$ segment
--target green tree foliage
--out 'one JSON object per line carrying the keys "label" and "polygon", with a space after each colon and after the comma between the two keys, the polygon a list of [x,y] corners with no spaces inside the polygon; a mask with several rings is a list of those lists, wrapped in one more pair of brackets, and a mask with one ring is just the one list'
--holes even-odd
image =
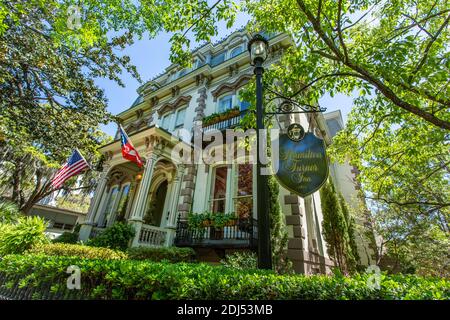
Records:
{"label": "green tree foliage", "polygon": [[308,99],[316,99],[326,93],[350,93],[356,90],[365,95],[374,90],[398,109],[402,110],[442,129],[450,129],[450,116],[448,112],[450,89],[448,85],[449,49],[446,45],[450,36],[448,2],[416,1],[383,2],[375,0],[359,1],[338,0],[332,1],[298,0],[270,1],[257,1],[247,0],[246,8],[253,16],[257,26],[269,32],[276,31],[287,32],[293,36],[297,46],[286,55],[283,64],[277,72],[284,84],[291,88],[299,87],[298,90],[309,88]]}
{"label": "green tree foliage", "polygon": [[442,274],[442,266],[449,265],[448,254],[438,250],[432,250],[437,256],[427,255],[428,261],[418,262],[423,250],[413,251],[420,246],[409,246],[415,235],[430,235],[414,239],[421,239],[423,247],[445,248],[449,237],[449,175],[448,130],[450,126],[450,86],[448,80],[450,57],[448,43],[450,35],[448,2],[422,1],[383,2],[379,1],[312,1],[307,0],[261,1],[247,0],[244,7],[253,17],[252,30],[263,29],[269,32],[286,32],[294,37],[295,46],[287,50],[280,64],[265,73],[266,87],[277,83],[277,90],[289,97],[295,96],[299,102],[313,104],[327,92],[333,97],[336,93],[359,94],[348,120],[347,128],[336,137],[330,152],[335,161],[349,160],[360,170],[359,181],[369,202],[370,216],[374,229],[383,239],[384,248],[396,252],[403,246],[407,260],[438,268],[428,272]]}
{"label": "green tree foliage", "polygon": [[66,195],[58,197],[56,200],[56,205],[57,207],[84,213],[87,213],[90,203],[90,197],[85,193],[70,193],[69,191]]}
{"label": "green tree foliage", "polygon": [[279,202],[279,185],[275,177],[272,175],[268,176],[269,206],[270,223],[271,243],[273,265],[276,272],[281,273],[288,273],[292,272],[292,264],[287,257],[287,250],[288,236],[284,219],[284,215]]}
{"label": "green tree foliage", "polygon": [[[351,163],[360,170],[358,179],[364,190],[369,207],[368,215],[375,232],[382,238],[378,243],[379,262],[387,252],[400,265],[399,270],[409,269],[412,263],[423,274],[448,274],[450,259],[447,251],[439,249],[448,247],[449,236],[450,190],[448,185],[450,157],[448,151],[448,133],[414,116],[396,108],[380,96],[362,97],[356,99],[355,106],[348,117],[347,128],[336,136],[330,152],[336,160],[351,159]],[[421,248],[430,248],[425,256]]]}
{"label": "green tree foliage", "polygon": [[350,215],[345,201],[341,195],[337,195],[333,184],[330,179],[324,184],[320,190],[321,202],[321,206],[323,217],[322,226],[324,239],[325,239],[329,256],[333,258],[340,270],[345,273],[351,272],[355,270],[359,258],[354,237],[355,233],[353,219]]}
{"label": "green tree foliage", "polygon": [[0,224],[11,224],[17,222],[19,217],[20,217],[20,213],[16,205],[16,204],[10,202],[4,201],[0,201]]}
{"label": "green tree foliage", "polygon": [[[99,163],[97,145],[106,143],[107,139],[98,131],[98,125],[114,119],[106,110],[106,100],[103,91],[93,83],[96,78],[108,78],[123,86],[119,75],[125,70],[140,81],[139,76],[129,57],[119,55],[120,51],[144,35],[152,37],[163,31],[172,33],[172,55],[187,57],[181,50],[190,42],[180,32],[191,31],[196,41],[206,41],[217,34],[216,23],[221,20],[226,21],[229,26],[233,23],[237,7],[226,0],[218,1],[210,8],[207,1],[188,0],[154,1],[109,1],[87,0],[81,3],[73,0],[9,0],[0,2],[0,133],[0,171],[7,173],[0,178],[0,185],[4,189],[2,193],[12,199],[25,213],[38,201],[53,191],[49,185],[49,177],[67,158],[73,148],[77,148],[94,164]],[[82,184],[87,194],[93,188],[96,172],[89,172]],[[191,59],[182,59],[182,64],[190,64]],[[74,187],[72,182],[67,187]]]}
{"label": "green tree foliage", "polygon": [[338,196],[339,201],[339,205],[341,209],[345,222],[349,249],[347,254],[347,258],[350,270],[355,270],[359,263],[360,259],[358,252],[358,249],[355,236],[356,235],[355,220],[351,215],[347,203],[341,193]]}

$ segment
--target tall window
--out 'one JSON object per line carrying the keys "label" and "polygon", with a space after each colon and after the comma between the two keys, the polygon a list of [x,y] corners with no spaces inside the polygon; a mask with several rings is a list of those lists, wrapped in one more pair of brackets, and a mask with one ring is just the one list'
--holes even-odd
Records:
{"label": "tall window", "polygon": [[184,124],[184,120],[186,112],[186,108],[182,108],[177,111],[175,124],[175,128],[178,128],[183,126]]}
{"label": "tall window", "polygon": [[225,96],[220,98],[218,104],[218,109],[219,113],[226,112],[224,111],[228,110],[232,108],[233,95],[227,95]]}
{"label": "tall window", "polygon": [[251,218],[253,215],[253,164],[238,164],[236,172],[236,195],[234,199],[235,211],[239,218]]}
{"label": "tall window", "polygon": [[243,50],[242,46],[240,46],[235,48],[231,51],[230,55],[230,59],[238,55],[243,52]]}
{"label": "tall window", "polygon": [[119,202],[117,208],[116,213],[117,211],[117,217],[125,218],[127,205],[128,203],[130,187],[130,184],[127,184],[122,187],[122,190]]}
{"label": "tall window", "polygon": [[169,126],[170,126],[173,115],[173,111],[172,113],[167,113],[169,114],[164,115],[162,120],[161,127],[164,129],[169,130]]}
{"label": "tall window", "polygon": [[115,204],[119,189],[118,186],[114,186],[110,191],[106,207],[103,214],[104,218],[104,223],[103,221],[102,226],[106,226],[108,222],[111,217],[111,214],[113,210]]}
{"label": "tall window", "polygon": [[228,169],[227,166],[221,166],[215,168],[214,173],[214,181],[211,200],[211,206],[212,212],[216,213],[219,212],[224,213],[225,211],[226,202],[227,180]]}

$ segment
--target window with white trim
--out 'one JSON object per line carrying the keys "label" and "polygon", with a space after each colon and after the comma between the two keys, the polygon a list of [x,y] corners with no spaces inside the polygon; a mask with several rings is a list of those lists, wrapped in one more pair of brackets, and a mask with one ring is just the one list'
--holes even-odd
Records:
{"label": "window with white trim", "polygon": [[106,207],[104,211],[103,218],[104,216],[104,221],[102,224],[102,226],[106,226],[114,208],[114,207],[119,190],[118,186],[117,185],[113,187],[112,188],[109,193],[108,200],[106,204]]}
{"label": "window with white trim", "polygon": [[232,108],[233,104],[233,95],[227,95],[220,98],[219,97],[218,106],[218,112],[221,113],[226,111]]}
{"label": "window with white trim", "polygon": [[225,61],[225,52],[224,52],[217,54],[211,57],[210,65],[214,67],[215,66]]}
{"label": "window with white trim", "polygon": [[126,214],[126,209],[128,202],[129,195],[130,189],[130,185],[131,184],[127,183],[122,188],[120,199],[118,203],[116,213],[117,211],[117,216],[120,216],[124,218]]}
{"label": "window with white trim", "polygon": [[163,116],[161,124],[161,127],[166,130],[169,130],[172,120],[173,116],[173,112],[169,113],[168,113]]}
{"label": "window with white trim", "polygon": [[228,180],[228,166],[218,166],[213,169],[213,179],[211,197],[210,201],[211,203],[211,211],[214,213],[225,213],[226,207],[227,182]]}
{"label": "window with white trim", "polygon": [[235,48],[231,51],[230,55],[230,59],[242,53],[243,51],[243,47],[241,46],[239,46]]}
{"label": "window with white trim", "polygon": [[179,109],[178,108],[176,115],[175,128],[179,128],[183,127],[184,123],[184,121],[187,107]]}
{"label": "window with white trim", "polygon": [[235,212],[238,217],[244,219],[253,217],[253,165],[249,163],[244,164],[237,164],[235,172],[235,193],[233,201],[234,209]]}

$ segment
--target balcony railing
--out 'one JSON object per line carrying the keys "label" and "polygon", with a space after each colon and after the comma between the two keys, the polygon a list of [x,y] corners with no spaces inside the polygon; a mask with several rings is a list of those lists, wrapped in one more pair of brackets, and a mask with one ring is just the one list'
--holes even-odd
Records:
{"label": "balcony railing", "polygon": [[244,219],[237,219],[235,225],[221,227],[220,229],[213,226],[206,226],[199,229],[193,229],[189,228],[188,221],[179,219],[177,225],[176,236],[174,242],[175,245],[181,247],[204,247],[227,248],[255,248],[257,244],[257,223],[255,219],[251,218]]}
{"label": "balcony railing", "polygon": [[203,132],[205,133],[209,131],[216,130],[223,131],[221,130],[231,129],[239,125],[240,121],[242,117],[247,111],[248,110],[243,110],[237,115],[229,118],[212,124],[210,125],[203,126]]}

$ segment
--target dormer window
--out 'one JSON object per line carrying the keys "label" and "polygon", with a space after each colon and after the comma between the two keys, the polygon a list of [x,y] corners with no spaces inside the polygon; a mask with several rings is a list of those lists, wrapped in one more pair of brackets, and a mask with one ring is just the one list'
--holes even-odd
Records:
{"label": "dormer window", "polygon": [[243,51],[243,47],[241,46],[239,46],[235,48],[231,51],[230,55],[230,59],[242,53]]}
{"label": "dormer window", "polygon": [[225,61],[225,52],[223,52],[216,55],[211,58],[211,66],[215,66]]}
{"label": "dormer window", "polygon": [[187,72],[188,71],[185,67],[185,69],[182,69],[179,73],[179,77],[180,77],[184,76]]}

